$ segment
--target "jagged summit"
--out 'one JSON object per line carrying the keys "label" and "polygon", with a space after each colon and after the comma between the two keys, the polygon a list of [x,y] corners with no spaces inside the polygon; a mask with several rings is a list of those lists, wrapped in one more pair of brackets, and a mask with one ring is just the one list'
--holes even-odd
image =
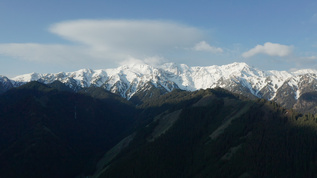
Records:
{"label": "jagged summit", "polygon": [[166,63],[159,66],[154,66],[139,63],[126,65],[115,68],[94,70],[90,69],[83,69],[73,72],[63,72],[52,74],[46,74],[32,73],[18,76],[8,80],[0,80],[1,86],[7,86],[5,90],[11,87],[17,87],[29,81],[38,81],[44,83],[49,84],[55,81],[59,81],[76,91],[90,86],[101,87],[113,93],[117,93],[123,97],[129,99],[137,93],[143,91],[149,90],[149,84],[154,87],[159,88],[163,93],[172,91],[174,89],[179,89],[193,91],[201,89],[220,87],[236,93],[242,94],[251,97],[265,98],[271,100],[278,100],[284,97],[289,97],[297,100],[303,92],[311,91],[315,91],[317,88],[313,83],[317,83],[317,71],[310,69],[300,70],[293,72],[270,70],[272,71],[264,71],[251,66],[243,62],[236,62],[231,64],[218,66],[216,65],[200,67],[202,66],[189,67],[185,64]]}

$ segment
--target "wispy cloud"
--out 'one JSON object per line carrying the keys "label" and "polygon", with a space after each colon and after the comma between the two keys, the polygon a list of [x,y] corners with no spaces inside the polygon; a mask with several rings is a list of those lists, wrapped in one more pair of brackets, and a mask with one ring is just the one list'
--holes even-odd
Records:
{"label": "wispy cloud", "polygon": [[310,22],[311,21],[313,23],[317,23],[317,13],[315,13],[311,18]]}
{"label": "wispy cloud", "polygon": [[204,41],[202,41],[198,43],[193,47],[193,50],[200,51],[204,51],[214,53],[222,53],[223,51],[223,49],[218,47],[215,47],[210,45],[206,42]]}
{"label": "wispy cloud", "polygon": [[317,64],[317,56],[295,56],[292,58],[290,58],[288,62],[291,62],[293,67],[294,68],[290,69],[292,71],[302,69],[313,69],[315,68],[316,70]]}
{"label": "wispy cloud", "polygon": [[317,56],[311,56],[307,57],[302,57],[302,59],[307,60],[317,60]]}
{"label": "wispy cloud", "polygon": [[50,27],[49,31],[73,43],[72,45],[58,44],[42,44],[26,43],[4,44],[0,44],[0,54],[30,61],[58,63],[60,64],[66,61],[76,61],[80,63],[84,61],[119,64],[130,59],[137,59],[146,62],[152,62],[157,63],[161,58],[156,57],[163,55],[166,51],[170,51],[174,49],[184,49],[194,45],[196,41],[201,41],[204,35],[203,31],[197,28],[173,22],[165,21],[143,20],[77,20],[73,21],[67,21],[55,24]]}
{"label": "wispy cloud", "polygon": [[12,43],[8,44],[0,44],[0,54],[23,59],[24,60],[38,62],[53,63],[57,61],[59,62],[63,62],[67,60],[72,60],[76,59],[89,58],[89,56],[85,48],[78,46],[77,46],[54,44],[47,45],[47,44],[25,43]]}
{"label": "wispy cloud", "polygon": [[267,42],[263,45],[258,45],[248,51],[247,51],[242,54],[243,57],[248,58],[254,56],[258,54],[265,54],[271,56],[275,56],[284,57],[290,55],[292,52],[292,48],[294,47],[290,46],[284,45],[276,43]]}

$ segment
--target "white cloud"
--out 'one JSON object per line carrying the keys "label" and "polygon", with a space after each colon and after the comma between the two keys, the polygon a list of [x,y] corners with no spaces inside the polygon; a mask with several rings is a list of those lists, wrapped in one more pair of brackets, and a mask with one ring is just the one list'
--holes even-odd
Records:
{"label": "white cloud", "polygon": [[275,56],[284,57],[290,55],[292,52],[292,46],[283,45],[276,43],[267,42],[263,45],[258,45],[255,47],[246,52],[245,52],[241,55],[246,58],[251,57],[258,54],[265,54],[271,56]]}
{"label": "white cloud", "polygon": [[89,61],[102,64],[119,64],[132,58],[148,62],[156,63],[160,58],[154,57],[160,55],[164,55],[165,52],[169,52],[175,49],[183,49],[187,48],[203,38],[204,34],[202,30],[189,26],[177,23],[164,21],[132,20],[76,20],[74,21],[68,21],[55,24],[50,27],[49,31],[73,43],[74,45],[21,43],[19,44],[0,44],[0,55],[4,55],[30,61],[43,62],[48,62],[61,64],[67,61],[78,62],[73,65]]}
{"label": "white cloud", "polygon": [[64,22],[51,26],[50,31],[69,40],[91,47],[92,51],[92,55],[97,55],[113,57],[117,59],[120,58],[126,58],[124,60],[132,56],[136,58],[144,58],[144,56],[155,56],[177,47],[192,45],[197,39],[201,39],[203,35],[202,31],[196,28],[180,24],[162,21],[153,21],[117,20],[80,20],[76,21]]}
{"label": "white cloud", "polygon": [[51,26],[50,31],[63,37],[69,40],[74,41],[93,46],[102,46],[106,48],[116,48],[135,49],[139,47],[148,48],[148,44],[152,47],[164,47],[165,45],[172,46],[191,43],[196,39],[201,37],[202,33],[199,29],[171,22],[157,21],[110,20],[76,20],[78,21],[63,22]]}
{"label": "white cloud", "polygon": [[218,47],[210,46],[207,42],[203,41],[202,41],[198,43],[194,46],[194,48],[193,49],[197,51],[205,51],[213,53],[222,53],[223,51],[223,49]]}

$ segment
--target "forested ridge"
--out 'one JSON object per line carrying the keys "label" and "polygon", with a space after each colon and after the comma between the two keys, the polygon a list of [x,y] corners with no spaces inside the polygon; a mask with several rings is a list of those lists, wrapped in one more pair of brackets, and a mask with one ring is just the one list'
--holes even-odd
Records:
{"label": "forested ridge", "polygon": [[[61,83],[57,82],[50,85],[45,85],[35,81],[17,88],[11,89],[0,96],[0,177],[163,177],[316,177],[317,155],[317,117],[312,114],[301,114],[293,110],[283,108],[274,102],[261,99],[251,100],[220,88],[195,91],[193,92],[177,90],[164,94],[154,90],[142,95],[131,101],[124,100],[116,95],[96,87],[91,87],[77,93],[70,91]],[[304,96],[306,100],[314,100],[313,96]]]}

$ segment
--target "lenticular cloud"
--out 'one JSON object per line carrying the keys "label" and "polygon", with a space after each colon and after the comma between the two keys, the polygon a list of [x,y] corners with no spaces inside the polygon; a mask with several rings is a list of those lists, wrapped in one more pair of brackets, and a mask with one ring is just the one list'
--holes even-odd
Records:
{"label": "lenticular cloud", "polygon": [[108,52],[114,51],[130,55],[144,53],[148,55],[153,55],[153,53],[165,51],[164,50],[186,45],[190,45],[202,38],[202,32],[196,28],[184,25],[170,22],[158,21],[145,21],[123,20],[76,20],[78,21],[73,21],[58,23],[50,27],[50,31],[68,40],[90,46],[95,49],[101,49]]}
{"label": "lenticular cloud", "polygon": [[88,63],[110,64],[119,64],[131,58],[144,60],[157,56],[164,56],[164,54],[177,49],[185,49],[191,46],[197,42],[203,40],[204,33],[200,29],[182,24],[166,21],[142,20],[76,20],[74,21],[67,21],[54,24],[48,30],[53,33],[73,44],[46,44],[32,43],[0,44],[0,55],[4,55],[30,61],[43,62],[47,62],[59,64],[65,64],[65,62],[70,61],[75,65],[90,62]]}

